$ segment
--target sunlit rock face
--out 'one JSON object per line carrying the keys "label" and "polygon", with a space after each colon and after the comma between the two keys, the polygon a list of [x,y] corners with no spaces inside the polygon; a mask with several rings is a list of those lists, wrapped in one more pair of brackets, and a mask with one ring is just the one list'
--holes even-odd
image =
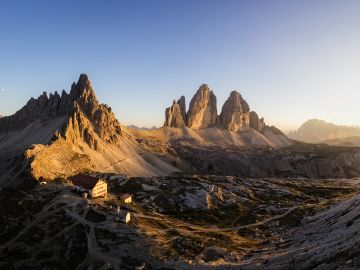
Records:
{"label": "sunlit rock face", "polygon": [[71,137],[70,130],[77,132],[79,136],[87,141],[89,141],[91,146],[94,147],[93,140],[88,138],[91,137],[91,133],[95,133],[105,142],[117,144],[122,134],[121,126],[109,106],[99,103],[96,97],[95,92],[86,74],[81,74],[77,83],[72,85],[70,93],[70,97],[75,98],[73,105],[73,114],[69,119],[67,129],[67,135]]}
{"label": "sunlit rock face", "polygon": [[[91,83],[86,74],[81,74],[77,83],[73,83],[69,94],[62,90],[61,96],[56,92],[48,96],[46,91],[36,99],[32,98],[28,101],[26,105],[13,115],[1,118],[0,123],[0,134],[23,129],[35,121],[49,121],[64,116],[68,118],[69,123],[75,119],[82,120],[79,116],[80,112],[88,117],[96,133],[103,139],[110,142],[116,141],[116,137],[121,134],[121,130],[120,125],[111,111],[110,107],[100,104],[97,99]],[[81,128],[82,123],[79,123]]]}
{"label": "sunlit rock face", "polygon": [[236,132],[243,129],[252,128],[260,132],[264,131],[265,123],[263,118],[259,118],[256,112],[250,110],[248,103],[243,99],[239,92],[235,91],[232,91],[229,97],[226,101],[223,106],[222,111],[219,117],[221,124],[228,130]]}
{"label": "sunlit rock face", "polygon": [[185,97],[181,96],[179,100],[176,103],[174,99],[172,106],[167,108],[165,112],[165,121],[164,126],[174,127],[178,128],[182,128],[186,126],[186,110]]}
{"label": "sunlit rock face", "polygon": [[189,110],[187,114],[187,127],[194,129],[204,128],[216,126],[218,122],[217,108],[216,101],[216,97],[206,84],[202,84],[192,99],[190,103]]}
{"label": "sunlit rock face", "polygon": [[251,111],[249,115],[249,123],[250,127],[258,131],[262,132],[266,126],[264,120],[264,118],[259,118],[256,112],[252,111]]}
{"label": "sunlit rock face", "polygon": [[243,127],[249,125],[249,119],[248,114],[250,110],[249,106],[245,100],[242,97],[238,91],[232,91],[229,97],[224,104],[219,118],[223,126],[227,129],[231,131],[239,131]]}
{"label": "sunlit rock face", "polygon": [[230,131],[237,132],[251,128],[257,130],[255,131],[263,132],[266,126],[263,118],[259,118],[256,112],[250,110],[250,108],[248,104],[238,91],[232,91],[229,97],[224,104],[220,115],[217,115],[217,102],[216,97],[207,85],[203,83],[191,100],[188,112],[186,112],[186,108],[185,97],[183,96],[177,101],[174,100],[172,106],[168,107],[165,112],[165,118],[164,127],[169,127],[182,128],[187,127],[191,129],[200,129],[212,127],[223,128]]}

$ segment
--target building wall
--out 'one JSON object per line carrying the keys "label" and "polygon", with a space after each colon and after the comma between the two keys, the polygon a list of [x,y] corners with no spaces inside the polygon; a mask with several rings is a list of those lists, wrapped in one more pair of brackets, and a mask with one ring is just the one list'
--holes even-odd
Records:
{"label": "building wall", "polygon": [[101,180],[98,181],[98,182],[92,190],[92,197],[97,197],[106,196],[107,194],[107,183],[105,181]]}
{"label": "building wall", "polygon": [[127,213],[126,217],[125,218],[125,223],[131,222],[130,221],[130,213]]}

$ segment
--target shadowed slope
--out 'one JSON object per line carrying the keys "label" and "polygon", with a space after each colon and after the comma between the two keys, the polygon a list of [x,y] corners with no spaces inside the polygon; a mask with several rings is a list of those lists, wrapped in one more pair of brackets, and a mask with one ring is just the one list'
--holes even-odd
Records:
{"label": "shadowed slope", "polygon": [[[168,175],[178,170],[169,165],[158,156],[148,152],[141,148],[133,137],[124,131],[112,112],[110,107],[99,103],[87,75],[82,74],[77,83],[73,84],[68,95],[64,90],[61,97],[55,93],[48,98],[45,93],[37,99],[32,99],[22,109],[12,116],[1,118],[0,123],[0,148],[3,154],[10,153],[10,159],[14,156],[21,156],[25,150],[25,159],[29,164],[31,175],[36,178],[52,179],[69,176],[75,173],[87,171],[95,171],[121,173],[137,176]],[[5,178],[5,172],[7,166],[0,164],[0,170],[4,171],[1,178]],[[7,179],[1,179],[3,183]]]}

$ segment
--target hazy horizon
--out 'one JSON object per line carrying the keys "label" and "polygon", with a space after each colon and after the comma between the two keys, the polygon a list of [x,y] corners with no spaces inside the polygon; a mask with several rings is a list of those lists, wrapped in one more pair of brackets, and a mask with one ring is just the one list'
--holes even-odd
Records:
{"label": "hazy horizon", "polygon": [[297,129],[306,120],[315,118],[342,125],[359,126],[360,77],[357,73],[360,68],[360,1],[319,1],[313,2],[289,1],[197,1],[184,3],[165,1],[108,1],[104,3],[93,1],[61,2],[31,1],[3,1],[1,5],[0,29],[3,38],[0,47],[0,114],[7,115],[15,113],[32,97],[37,97],[44,91],[50,92],[68,90],[81,73],[87,73],[101,102],[109,104],[122,124],[150,127],[163,125],[165,108],[171,105],[172,100],[184,95],[188,105],[201,83],[207,83],[217,96],[218,113],[232,90],[238,90],[247,101],[252,109],[270,125],[275,125],[285,131]]}

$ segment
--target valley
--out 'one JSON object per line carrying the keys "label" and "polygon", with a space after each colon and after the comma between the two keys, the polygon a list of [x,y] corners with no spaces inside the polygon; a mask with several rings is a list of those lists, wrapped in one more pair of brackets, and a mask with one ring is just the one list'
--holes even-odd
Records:
{"label": "valley", "polygon": [[[246,269],[289,269],[297,264],[297,269],[307,269],[311,261],[323,267],[342,264],[346,260],[349,266],[358,267],[357,261],[351,260],[356,254],[350,252],[346,258],[340,255],[347,249],[353,251],[353,244],[360,241],[354,230],[360,220],[352,211],[352,205],[358,203],[358,198],[353,196],[360,190],[360,180],[329,179],[325,180],[290,179],[248,179],[210,175],[196,176],[137,178],[124,177],[119,180],[108,180],[109,196],[105,199],[100,198],[87,200],[70,191],[66,181],[58,181],[42,186],[36,184],[17,190],[8,190],[1,194],[1,232],[0,269],[41,269],[54,267],[68,269],[206,269],[210,266],[216,269],[232,269],[236,266]],[[330,235],[323,240],[328,242],[328,256],[317,257],[316,247],[312,243],[319,232]],[[121,224],[115,220],[115,210],[118,205],[130,210],[131,220],[129,224]],[[342,237],[352,237],[351,243],[340,248],[334,244],[340,239],[330,237],[334,228],[343,226]],[[117,195],[131,191],[135,200],[129,205],[123,205]],[[290,253],[304,250],[294,259]],[[308,262],[301,267],[296,263],[304,259]],[[310,225],[318,222],[316,228]],[[340,221],[336,216],[343,217]]]}

